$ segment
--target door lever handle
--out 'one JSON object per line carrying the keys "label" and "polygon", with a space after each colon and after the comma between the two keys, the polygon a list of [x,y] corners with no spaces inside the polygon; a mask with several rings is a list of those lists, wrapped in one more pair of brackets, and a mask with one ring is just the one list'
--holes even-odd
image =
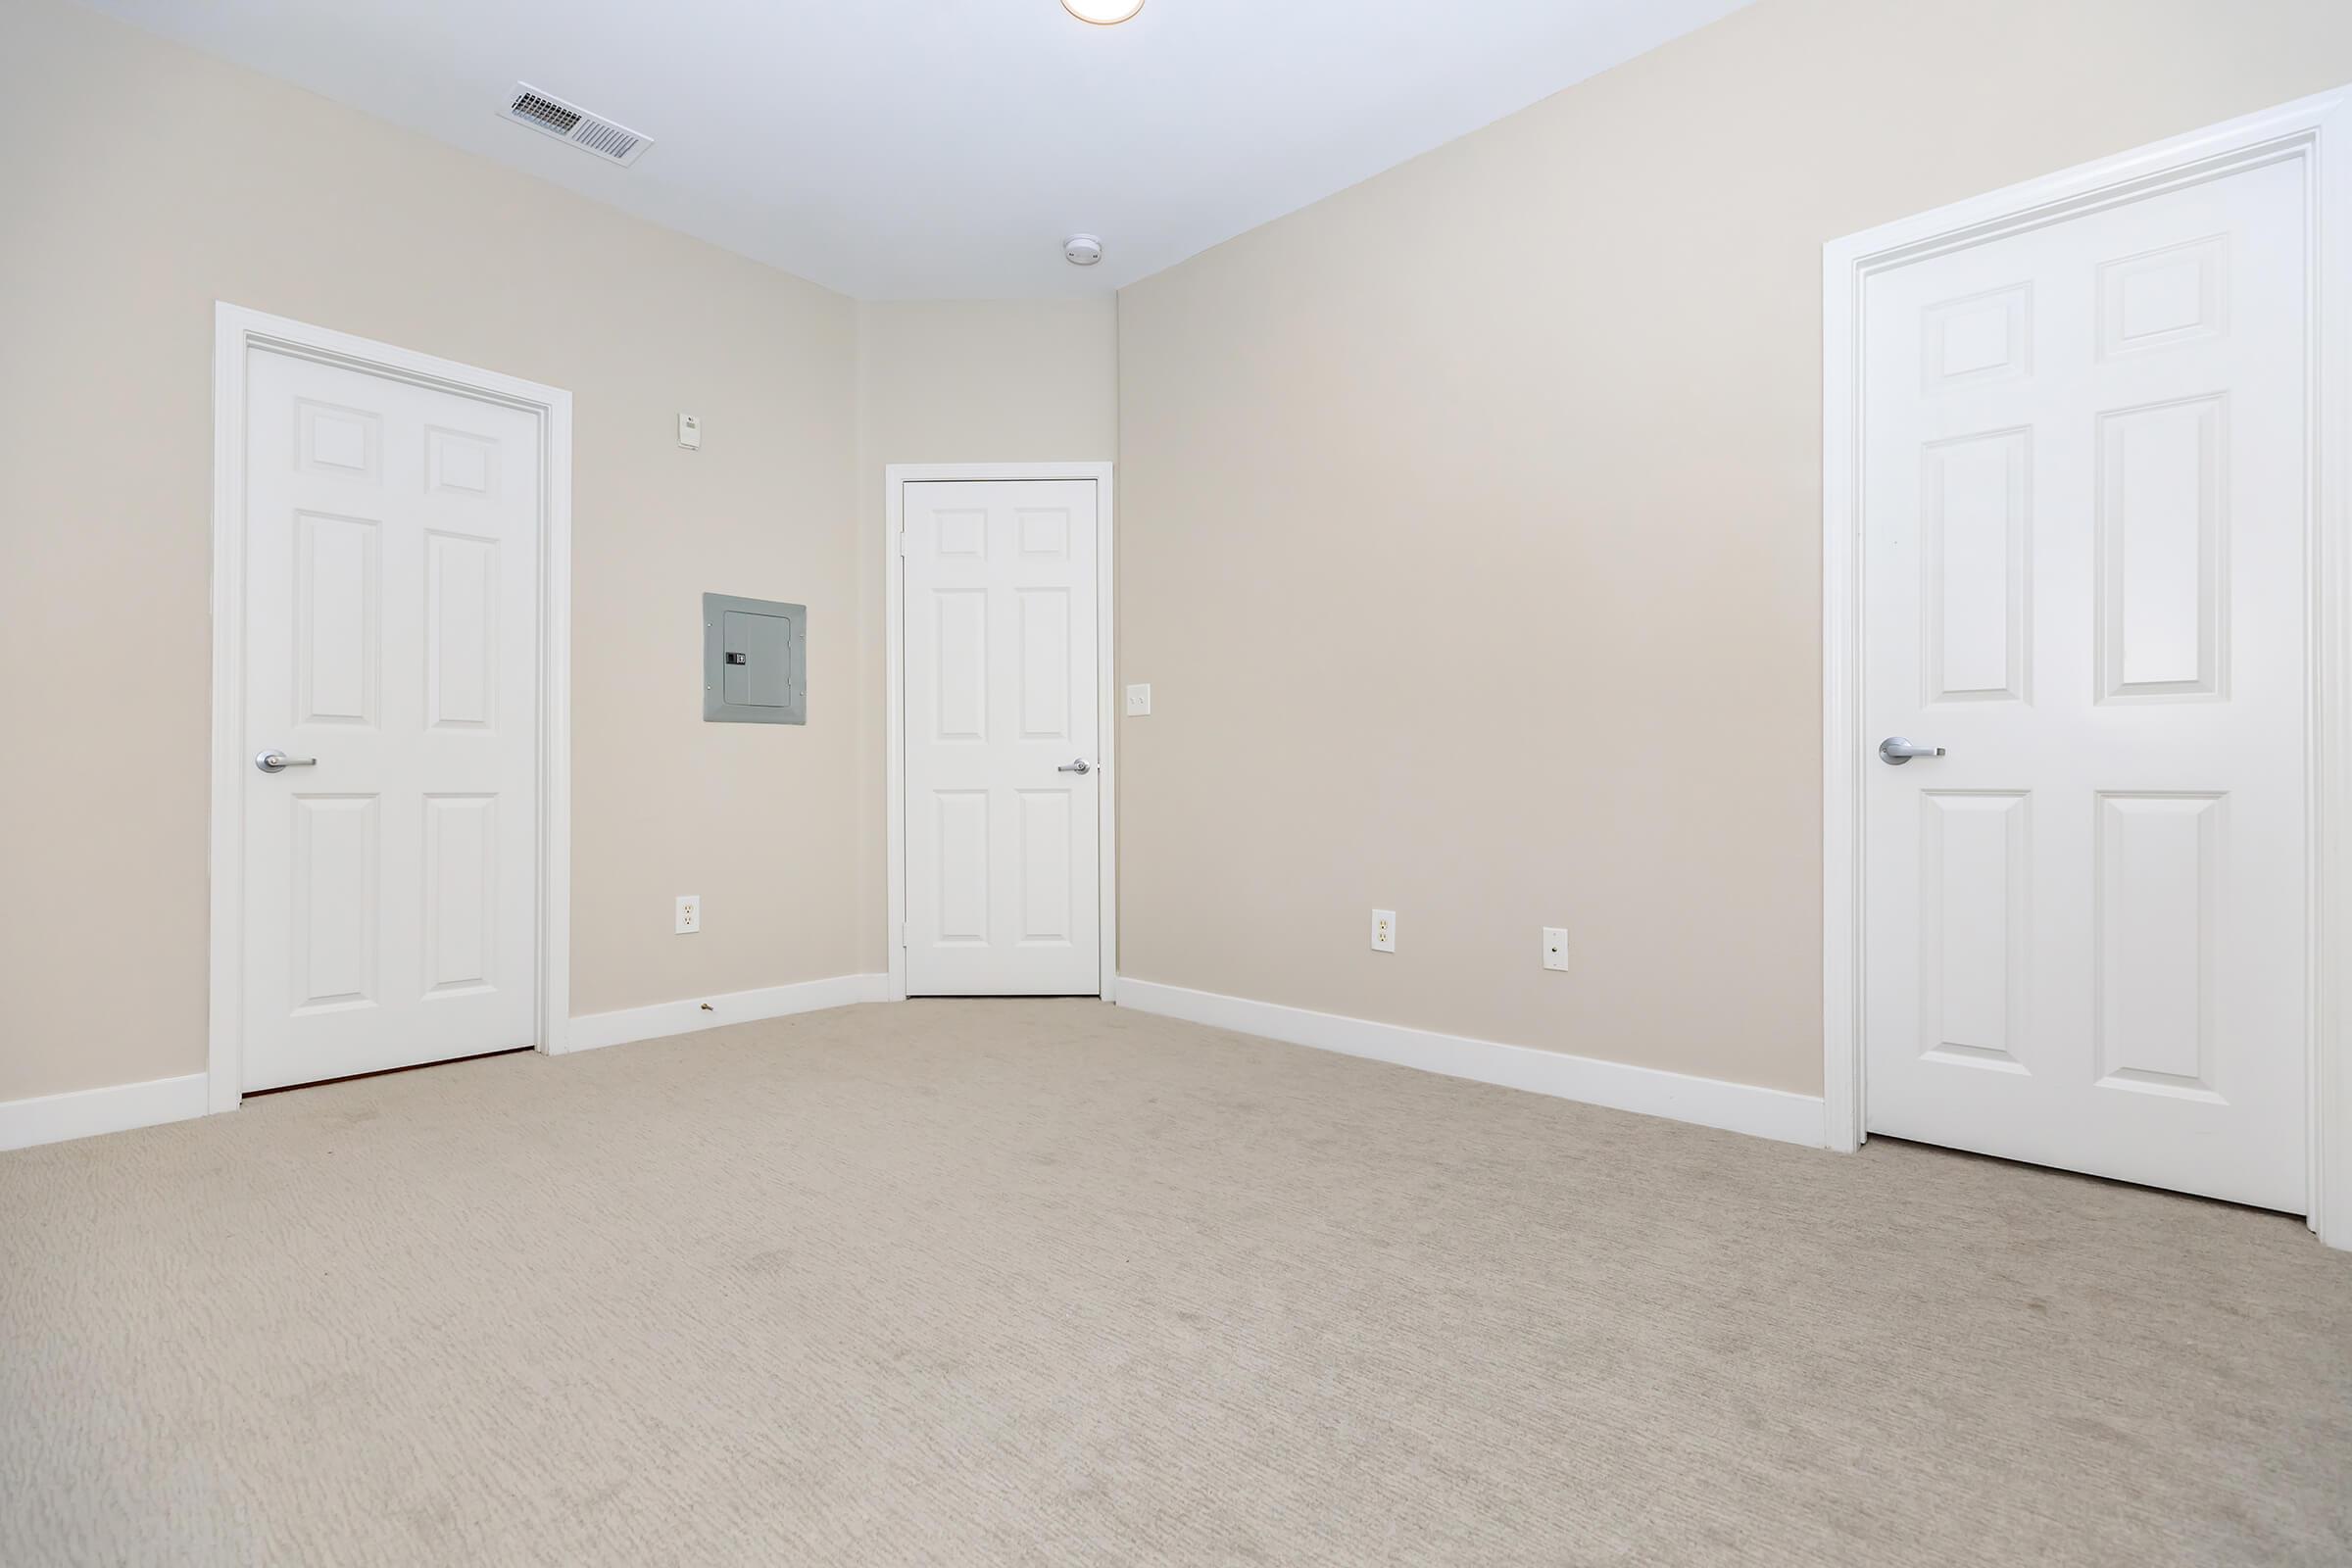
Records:
{"label": "door lever handle", "polygon": [[1881,760],[1890,765],[1902,765],[1914,758],[1931,758],[1946,756],[1946,750],[1942,747],[1913,742],[1902,736],[1891,736],[1883,740],[1878,750]]}
{"label": "door lever handle", "polygon": [[1086,760],[1082,759],[1058,766],[1056,771],[1085,775],[1091,771],[1091,764]]}
{"label": "door lever handle", "polygon": [[279,750],[270,750],[258,754],[254,760],[255,766],[263,772],[272,774],[280,772],[289,767],[317,765],[317,758],[294,758]]}

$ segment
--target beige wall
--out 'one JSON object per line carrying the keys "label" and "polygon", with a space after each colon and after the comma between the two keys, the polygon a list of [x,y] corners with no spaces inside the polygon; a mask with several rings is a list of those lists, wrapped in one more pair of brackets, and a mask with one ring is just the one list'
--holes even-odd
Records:
{"label": "beige wall", "polygon": [[[861,691],[865,710],[877,715],[868,761],[878,780],[884,767],[885,644],[883,534],[886,466],[897,464],[1110,461],[1116,449],[1116,302],[1106,297],[1064,301],[871,302],[858,305],[858,512],[868,544],[860,546],[861,603],[868,618]],[[887,888],[879,872],[863,884],[862,927],[880,932],[887,923]],[[864,797],[863,837],[879,845],[886,835],[883,789],[879,782]]]}
{"label": "beige wall", "polygon": [[870,470],[859,478],[861,500],[880,506],[883,465],[909,463],[1110,460],[1117,441],[1116,302],[1103,298],[1028,301],[869,302],[858,304],[860,452]]}
{"label": "beige wall", "polygon": [[[858,687],[865,625],[854,469],[857,308],[849,300],[55,0],[10,0],[0,55],[0,135],[21,153],[0,163],[0,1100],[201,1071],[206,1054],[211,353],[217,298],[569,388],[575,409],[574,1011],[589,1012],[882,967],[881,929],[852,915],[880,872],[880,837],[859,828],[879,779],[875,734]],[[812,696],[806,729],[700,722],[698,595],[708,589],[808,602]],[[671,898],[685,891],[706,899],[702,935],[671,935]],[[673,444],[681,408],[706,421],[701,453]]]}
{"label": "beige wall", "polygon": [[[570,389],[575,414],[573,1011],[582,1014],[883,968],[880,496],[884,463],[1110,458],[1115,444],[1115,307],[1111,301],[862,305],[57,0],[12,0],[0,64],[0,134],[50,153],[0,162],[0,690],[6,698],[0,822],[0,1101],[202,1071],[206,1057],[211,364],[214,300],[228,301]],[[810,720],[804,729],[701,722],[699,597],[706,590],[797,600],[809,605]],[[704,932],[671,934],[674,896],[704,898]],[[703,417],[702,451],[675,447],[677,412]],[[144,681],[135,711],[86,695]],[[71,767],[42,760],[61,749],[109,759]]]}
{"label": "beige wall", "polygon": [[[1765,0],[1749,10],[1121,293],[1121,679],[1153,683],[1155,714],[1124,721],[1122,972],[1151,980],[1787,1089],[1819,1091],[1819,300],[1825,240],[2352,79],[2352,6],[2325,0]],[[1538,927],[1571,929],[1572,972],[1539,969]],[[1398,954],[1367,951],[1368,910],[1398,910]]]}
{"label": "beige wall", "polygon": [[[0,71],[0,133],[61,155],[0,162],[0,1100],[200,1071],[205,1055],[211,303],[220,298],[569,388],[576,411],[574,1012],[882,968],[880,475],[886,463],[1120,458],[1121,678],[1154,682],[1155,715],[1123,723],[1123,970],[1138,977],[1790,1088],[1818,1087],[1818,248],[1826,238],[2352,77],[2352,9],[2320,0],[1769,1],[1467,139],[1101,302],[860,305],[55,0],[12,0]],[[699,722],[695,599],[710,588],[808,602],[813,693],[806,730]],[[1400,910],[1400,953],[1370,956],[1363,927],[1374,904]],[[1538,970],[1535,930],[1570,925],[1575,971]],[[671,937],[670,898],[701,893],[707,931]],[[703,452],[673,446],[679,409],[704,416]],[[86,699],[139,681],[137,709]]]}

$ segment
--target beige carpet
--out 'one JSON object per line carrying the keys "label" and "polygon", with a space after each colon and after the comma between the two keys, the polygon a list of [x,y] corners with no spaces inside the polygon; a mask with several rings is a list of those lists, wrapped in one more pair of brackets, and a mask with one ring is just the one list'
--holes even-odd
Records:
{"label": "beige carpet", "polygon": [[270,1097],[229,1116],[0,1156],[0,1563],[10,1564],[2341,1564],[2352,1560],[2352,1265],[2287,1219],[1891,1144],[1848,1159],[1240,1038],[1086,1003],[922,1003],[842,1010],[555,1060],[523,1054]]}

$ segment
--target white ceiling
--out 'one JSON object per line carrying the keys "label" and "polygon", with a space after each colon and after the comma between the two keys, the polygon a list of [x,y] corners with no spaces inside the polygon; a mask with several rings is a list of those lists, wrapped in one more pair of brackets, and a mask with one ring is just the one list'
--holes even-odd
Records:
{"label": "white ceiling", "polygon": [[[972,298],[1074,295],[1114,289],[1403,161],[1732,11],[1747,0],[1149,0],[1135,21],[1106,29],[1075,22],[1053,0],[95,0],[102,10],[859,298]],[[519,79],[656,139],[634,169],[616,168],[498,115]],[[1091,270],[1065,264],[1060,243],[1072,231],[1101,234],[1106,259]]]}

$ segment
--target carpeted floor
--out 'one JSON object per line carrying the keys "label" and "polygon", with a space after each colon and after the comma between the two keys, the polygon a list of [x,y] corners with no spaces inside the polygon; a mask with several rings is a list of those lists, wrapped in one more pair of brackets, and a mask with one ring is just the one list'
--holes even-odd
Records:
{"label": "carpeted floor", "polygon": [[270,1097],[227,1116],[0,1156],[0,1564],[2342,1564],[2352,1560],[2352,1264],[2287,1219],[1894,1144],[1845,1158],[1250,1040],[1086,1003],[953,1003],[846,1009],[558,1059],[516,1055]]}

